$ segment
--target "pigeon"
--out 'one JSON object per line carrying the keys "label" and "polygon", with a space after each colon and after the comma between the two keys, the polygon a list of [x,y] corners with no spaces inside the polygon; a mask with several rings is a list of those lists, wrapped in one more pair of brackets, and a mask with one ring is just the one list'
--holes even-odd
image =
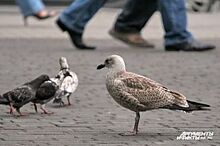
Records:
{"label": "pigeon", "polygon": [[54,100],[53,103],[60,103],[60,105],[65,105],[63,101],[62,100],[63,97],[66,97],[68,102],[68,105],[71,105],[70,100],[71,99],[69,99],[72,93],[77,89],[78,83],[78,79],[77,74],[70,70],[66,57],[62,57],[59,59],[60,69],[60,70],[57,76],[59,76],[61,81],[61,83],[59,89],[57,93],[57,95]]}
{"label": "pigeon", "polygon": [[25,115],[20,112],[20,108],[31,101],[35,98],[35,95],[37,90],[43,82],[49,80],[49,76],[44,74],[35,79],[20,86],[14,89],[7,92],[0,96],[0,104],[9,105],[10,107],[10,114],[14,114],[15,109],[21,117],[22,116]]}
{"label": "pigeon", "polygon": [[109,93],[117,103],[126,108],[136,113],[135,124],[132,132],[123,134],[121,135],[136,135],[138,132],[138,128],[140,116],[140,112],[143,112],[148,110],[159,109],[182,110],[180,111],[190,112],[198,110],[209,110],[210,105],[205,104],[192,101],[186,99],[184,95],[176,91],[171,90],[167,88],[159,83],[144,76],[139,75],[131,72],[127,72],[123,58],[117,55],[112,55],[106,58],[104,64],[97,65],[97,69],[99,70],[105,67],[109,69],[106,78],[106,86]]}
{"label": "pigeon", "polygon": [[52,100],[54,98],[59,87],[60,82],[60,78],[58,77],[55,78],[51,78],[50,80],[46,81],[40,85],[41,86],[37,89],[36,94],[36,98],[31,101],[31,102],[35,104],[34,105],[36,113],[38,112],[37,108],[37,104],[40,104],[41,105],[41,109],[43,112],[43,114],[51,114],[54,112],[48,112],[45,108],[45,104]]}

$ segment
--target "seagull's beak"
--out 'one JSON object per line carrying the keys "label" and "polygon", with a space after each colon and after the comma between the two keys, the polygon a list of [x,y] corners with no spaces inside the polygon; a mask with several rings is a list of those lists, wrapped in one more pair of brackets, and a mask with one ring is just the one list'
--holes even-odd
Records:
{"label": "seagull's beak", "polygon": [[103,64],[101,64],[97,66],[97,70],[99,70],[105,67],[105,65]]}

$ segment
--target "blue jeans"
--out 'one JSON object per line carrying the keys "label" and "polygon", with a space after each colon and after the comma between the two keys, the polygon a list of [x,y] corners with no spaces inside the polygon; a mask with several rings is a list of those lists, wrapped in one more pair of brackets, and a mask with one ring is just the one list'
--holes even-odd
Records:
{"label": "blue jeans", "polygon": [[86,25],[88,22],[95,14],[105,3],[108,0],[76,0],[60,14],[59,18],[69,29],[78,33],[82,34],[84,30]]}
{"label": "blue jeans", "polygon": [[187,18],[186,13],[185,0],[128,0],[123,10],[120,14],[116,21],[114,28],[117,29],[115,30],[120,32],[135,33],[139,33],[146,24],[152,15],[159,9],[159,10],[161,14],[164,28],[165,32],[164,38],[165,40],[165,45],[173,45],[186,42],[189,42],[193,40],[193,36],[192,35],[187,29]]}
{"label": "blue jeans", "polygon": [[45,7],[42,1],[43,0],[16,0],[16,2],[18,5],[20,9],[23,16],[27,16],[35,14],[44,9]]}

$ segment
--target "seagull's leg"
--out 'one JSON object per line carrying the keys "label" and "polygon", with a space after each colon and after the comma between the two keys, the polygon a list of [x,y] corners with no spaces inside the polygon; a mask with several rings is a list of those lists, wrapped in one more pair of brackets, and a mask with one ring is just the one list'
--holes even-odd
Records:
{"label": "seagull's leg", "polygon": [[38,111],[36,103],[34,103],[35,112],[38,113]]}
{"label": "seagull's leg", "polygon": [[140,113],[138,112],[136,112],[135,122],[133,131],[131,132],[123,133],[119,135],[126,136],[132,136],[137,135],[138,131],[138,126],[140,118]]}
{"label": "seagull's leg", "polygon": [[45,108],[45,104],[42,104],[41,106],[41,110],[44,112],[41,114],[53,114],[53,112],[48,112]]}
{"label": "seagull's leg", "polygon": [[133,131],[133,133],[137,134],[138,132],[138,128],[140,117],[140,113],[138,112],[136,112],[135,123]]}

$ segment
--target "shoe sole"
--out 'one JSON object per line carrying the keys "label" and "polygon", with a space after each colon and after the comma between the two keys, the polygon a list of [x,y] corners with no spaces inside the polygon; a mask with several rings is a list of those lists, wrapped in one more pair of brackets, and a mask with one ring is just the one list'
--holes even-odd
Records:
{"label": "shoe sole", "polygon": [[169,52],[173,51],[177,51],[175,52],[179,51],[190,52],[201,52],[214,50],[216,48],[211,48],[200,50],[187,50],[179,49],[175,49],[171,48],[173,49],[169,48],[165,48],[165,51],[171,51]]}

